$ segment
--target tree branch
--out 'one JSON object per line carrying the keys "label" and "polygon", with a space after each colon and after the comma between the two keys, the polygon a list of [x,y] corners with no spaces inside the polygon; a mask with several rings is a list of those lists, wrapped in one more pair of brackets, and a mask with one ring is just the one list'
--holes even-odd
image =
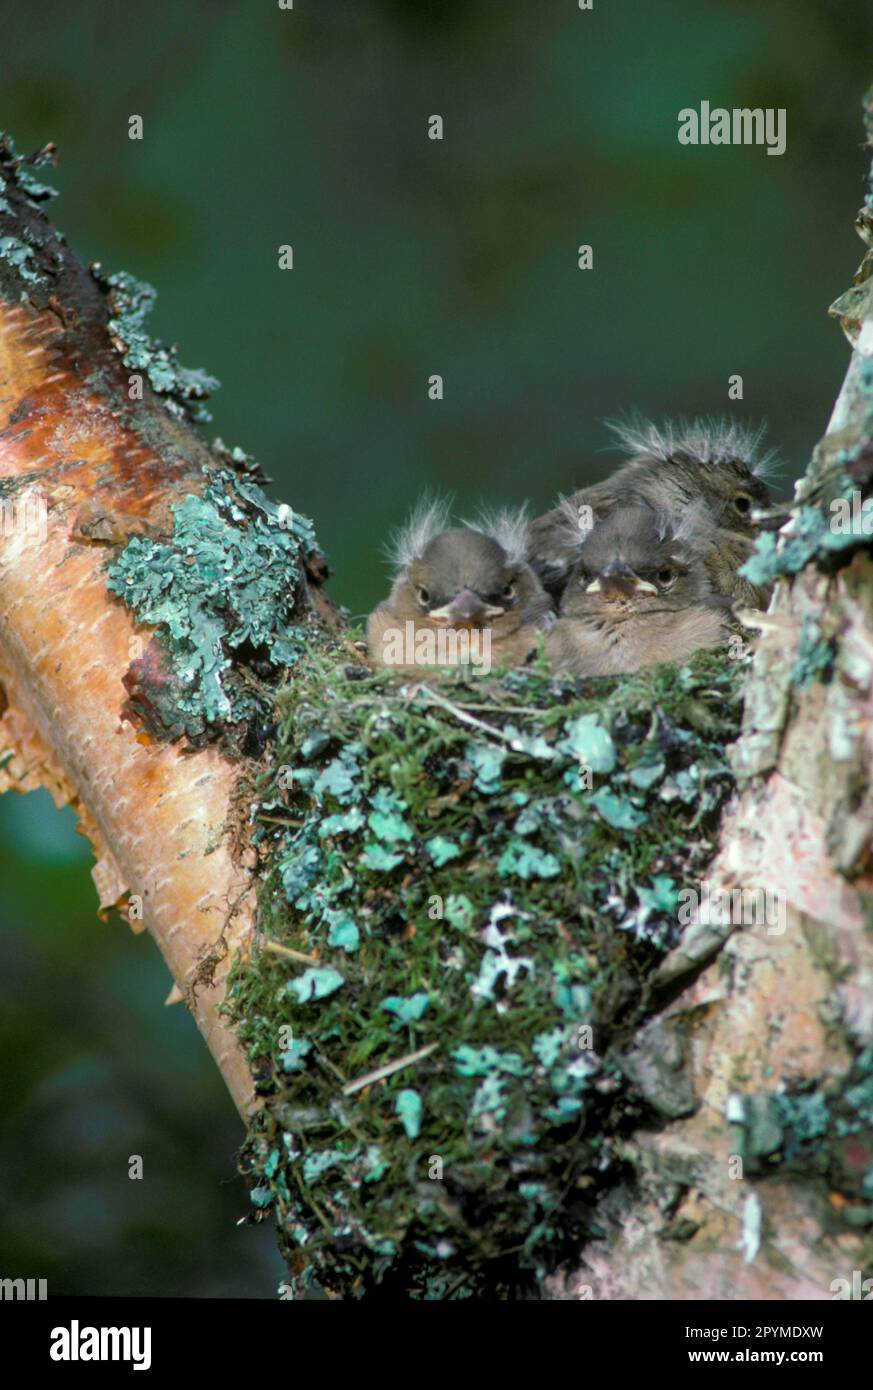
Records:
{"label": "tree branch", "polygon": [[[129,281],[108,279],[81,264],[41,211],[49,192],[36,182],[33,171],[52,151],[30,160],[17,159],[7,139],[0,146],[0,492],[5,524],[0,563],[1,786],[23,791],[44,784],[58,804],[71,803],[94,847],[101,909],[127,902],[133,927],[144,923],[157,941],[242,1114],[254,1104],[250,1070],[219,1009],[229,966],[252,932],[251,854],[245,850],[234,796],[245,764],[212,745],[193,753],[149,736],[130,715],[125,693],[142,686],[142,657],[156,628],[138,622],[107,586],[107,564],[132,535],[163,536],[173,530],[173,505],[200,494],[220,463],[191,426],[210,382],[179,367],[174,354],[147,340]],[[291,585],[291,604],[303,611],[317,581]]]}

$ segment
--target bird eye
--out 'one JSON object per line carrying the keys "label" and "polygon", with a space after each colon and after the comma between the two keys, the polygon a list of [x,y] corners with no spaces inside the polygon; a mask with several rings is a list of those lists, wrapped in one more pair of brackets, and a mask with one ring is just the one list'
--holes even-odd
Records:
{"label": "bird eye", "polygon": [[514,599],[516,595],[516,587],[514,583],[511,582],[505,586],[502,592],[502,598],[507,601],[510,601]]}
{"label": "bird eye", "polygon": [[667,567],[658,572],[657,577],[658,583],[663,587],[669,587],[673,582],[675,578],[675,572],[671,569]]}
{"label": "bird eye", "polygon": [[427,605],[430,598],[430,592],[425,588],[418,585],[416,591],[419,602],[423,605]]}
{"label": "bird eye", "polygon": [[750,511],[752,504],[752,500],[748,495],[740,493],[734,499],[734,505],[736,509],[740,514],[745,515]]}

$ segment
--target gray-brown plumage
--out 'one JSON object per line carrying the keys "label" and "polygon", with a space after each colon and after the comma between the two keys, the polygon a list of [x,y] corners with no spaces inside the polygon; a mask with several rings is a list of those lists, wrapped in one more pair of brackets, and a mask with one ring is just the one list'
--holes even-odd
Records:
{"label": "gray-brown plumage", "polygon": [[642,505],[620,506],[595,525],[583,544],[563,596],[557,624],[546,639],[546,651],[558,671],[590,677],[631,672],[663,661],[687,659],[695,650],[717,646],[728,636],[728,602],[715,592],[702,554],[711,526],[700,501],[679,520]]}
{"label": "gray-brown plumage", "polygon": [[760,453],[762,430],[751,431],[732,422],[697,420],[660,429],[652,424],[612,425],[631,458],[607,479],[575,492],[531,523],[531,562],[549,591],[559,597],[592,520],[602,520],[620,505],[643,502],[662,512],[680,517],[688,506],[702,502],[717,531],[706,557],[713,590],[745,606],[766,606],[770,592],[740,577],[737,571],[751,553],[760,528],[753,513],[769,505],[769,490],[762,477],[772,462],[772,454]]}
{"label": "gray-brown plumage", "polygon": [[498,666],[516,664],[537,649],[537,633],[554,623],[553,604],[526,558],[528,524],[523,512],[506,511],[452,528],[446,503],[424,502],[395,539],[393,557],[396,574],[389,597],[371,613],[367,627],[368,653],[373,664],[408,672],[426,666],[463,664]]}

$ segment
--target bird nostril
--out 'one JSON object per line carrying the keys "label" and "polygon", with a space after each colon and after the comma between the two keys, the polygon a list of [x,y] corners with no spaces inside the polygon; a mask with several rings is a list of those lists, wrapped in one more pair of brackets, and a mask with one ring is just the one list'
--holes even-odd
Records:
{"label": "bird nostril", "polygon": [[598,588],[604,599],[610,602],[618,600],[627,602],[635,598],[644,584],[629,566],[621,562],[611,562],[600,571]]}
{"label": "bird nostril", "polygon": [[471,621],[481,617],[485,611],[486,605],[477,593],[468,589],[462,589],[453,598],[449,608],[452,618],[462,621]]}

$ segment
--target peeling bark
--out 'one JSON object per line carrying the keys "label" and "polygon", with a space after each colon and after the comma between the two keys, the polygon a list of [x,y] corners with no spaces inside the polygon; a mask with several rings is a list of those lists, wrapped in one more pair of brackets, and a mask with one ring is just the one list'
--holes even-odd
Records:
{"label": "peeling bark", "polygon": [[253,885],[247,856],[234,847],[232,807],[240,769],[213,746],[193,753],[151,740],[124,718],[125,676],[151,637],[106,586],[106,564],[116,543],[137,532],[162,533],[170,523],[172,503],[201,490],[214,457],[186,420],[174,417],[144,379],[141,400],[130,399],[130,373],[112,339],[106,292],[70,252],[18,179],[22,166],[3,146],[0,234],[28,252],[0,259],[0,493],[6,525],[0,553],[0,681],[3,693],[0,723],[0,789],[47,787],[58,805],[71,803],[98,859],[93,872],[102,910],[140,898],[143,922],[154,937],[222,1072],[235,1103],[244,1115],[254,1104],[250,1069],[219,1010],[230,963],[245,946],[252,930]]}

